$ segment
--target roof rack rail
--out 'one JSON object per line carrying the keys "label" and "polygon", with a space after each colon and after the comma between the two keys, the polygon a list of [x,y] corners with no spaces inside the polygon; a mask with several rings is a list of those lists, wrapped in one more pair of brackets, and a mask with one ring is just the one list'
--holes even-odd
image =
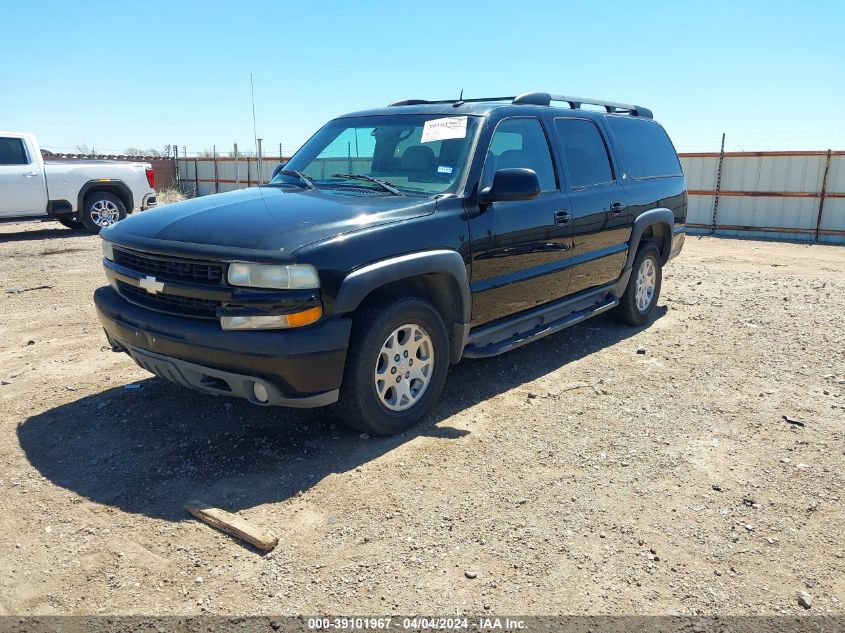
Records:
{"label": "roof rack rail", "polygon": [[554,101],[568,103],[571,109],[578,109],[584,104],[600,106],[605,108],[606,112],[611,113],[625,113],[646,118],[653,118],[653,114],[651,110],[642,106],[587,98],[558,95],[553,95],[546,93],[537,92],[535,93],[524,93],[514,98],[513,103],[518,104],[549,105]]}
{"label": "roof rack rail", "polygon": [[396,101],[389,104],[388,107],[415,105],[434,104],[453,104],[456,106],[466,103],[497,102],[500,101],[511,101],[515,98],[512,96],[496,97],[475,98],[457,99],[435,100],[412,99]]}
{"label": "roof rack rail", "polygon": [[607,113],[616,114],[624,113],[634,116],[652,119],[653,115],[651,110],[642,106],[587,98],[575,97],[538,92],[524,93],[517,96],[493,97],[461,99],[435,100],[412,99],[396,101],[389,104],[389,107],[432,104],[452,104],[457,107],[465,103],[496,102],[510,102],[514,104],[550,106],[552,102],[566,102],[571,109],[578,109],[585,104],[603,107]]}

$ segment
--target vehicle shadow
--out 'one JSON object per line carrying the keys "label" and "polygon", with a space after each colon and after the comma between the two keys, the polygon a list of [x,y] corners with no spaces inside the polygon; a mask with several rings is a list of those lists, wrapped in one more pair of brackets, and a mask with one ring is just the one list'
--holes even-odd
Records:
{"label": "vehicle shadow", "polygon": [[[18,427],[19,442],[31,464],[49,481],[93,501],[133,513],[173,521],[187,518],[183,504],[194,497],[231,511],[282,501],[310,488],[329,474],[353,470],[422,435],[457,440],[470,432],[441,424],[459,411],[553,371],[574,360],[621,341],[645,329],[620,326],[605,317],[599,317],[497,358],[463,361],[451,369],[443,397],[429,418],[414,428],[392,438],[364,438],[340,424],[327,409],[303,410],[258,407],[237,399],[215,397],[185,389],[158,378],[143,380],[137,389],[115,388],[57,407],[29,418]],[[666,307],[656,310],[656,319],[665,315]]]}
{"label": "vehicle shadow", "polygon": [[[83,229],[71,229],[54,222],[45,222],[46,227],[33,230],[21,230],[20,232],[6,233],[7,232],[0,233],[0,242],[12,242],[35,241],[63,238],[82,237],[88,236],[97,237]],[[27,225],[33,224],[31,223],[24,223]]]}

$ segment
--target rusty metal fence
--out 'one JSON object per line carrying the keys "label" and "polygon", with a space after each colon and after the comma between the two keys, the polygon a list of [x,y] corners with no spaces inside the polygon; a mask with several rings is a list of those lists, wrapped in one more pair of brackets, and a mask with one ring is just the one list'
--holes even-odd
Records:
{"label": "rusty metal fence", "polygon": [[[845,244],[845,151],[776,151],[770,152],[680,153],[689,192],[688,232],[693,233],[824,242]],[[176,161],[180,189],[188,195],[206,195],[251,186],[268,181],[277,162],[289,159],[272,156],[260,158],[243,156],[239,157],[179,157]]]}
{"label": "rusty metal fence", "polygon": [[288,157],[264,156],[260,159],[254,156],[228,157],[193,157],[177,159],[180,188],[186,195],[199,196],[234,190],[268,182],[276,165],[281,161],[287,161]]}
{"label": "rusty metal fence", "polygon": [[818,151],[681,153],[680,157],[687,182],[689,197],[688,232],[692,233],[836,243],[845,243],[845,151]]}

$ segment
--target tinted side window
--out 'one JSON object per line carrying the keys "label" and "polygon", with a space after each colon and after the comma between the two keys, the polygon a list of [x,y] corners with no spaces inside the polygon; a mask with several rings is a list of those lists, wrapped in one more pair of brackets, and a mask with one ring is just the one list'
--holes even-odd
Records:
{"label": "tinted side window", "polygon": [[510,168],[528,168],[535,171],[539,179],[542,191],[553,191],[558,189],[547,139],[539,120],[531,118],[515,118],[502,121],[497,127],[490,144],[485,163],[482,179],[483,187],[491,184],[495,170]]}
{"label": "tinted side window", "polygon": [[0,137],[0,165],[25,165],[29,163],[22,139]]}
{"label": "tinted side window", "polygon": [[567,164],[571,187],[576,188],[613,182],[613,175],[606,146],[599,130],[593,122],[582,119],[555,119],[555,126],[559,148]]}
{"label": "tinted side window", "polygon": [[640,178],[682,175],[680,164],[673,146],[668,136],[661,126],[652,121],[634,117],[608,116],[607,121],[615,137],[630,174],[633,178]]}

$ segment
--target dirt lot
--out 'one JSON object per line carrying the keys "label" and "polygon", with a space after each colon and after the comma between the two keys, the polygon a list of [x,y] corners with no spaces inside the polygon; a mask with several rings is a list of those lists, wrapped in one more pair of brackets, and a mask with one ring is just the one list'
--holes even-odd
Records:
{"label": "dirt lot", "polygon": [[[125,356],[108,351],[91,302],[92,291],[102,283],[98,240],[50,224],[0,225],[0,614],[102,613],[419,614],[475,613],[522,614],[755,614],[800,613],[799,592],[812,596],[811,613],[845,613],[845,516],[842,495],[845,478],[845,248],[694,238],[666,273],[657,318],[647,327],[629,330],[601,317],[500,358],[462,362],[452,369],[442,401],[427,424],[393,439],[363,439],[320,411],[273,410],[191,392],[149,376]],[[281,536],[277,550],[266,556],[190,518],[181,506],[195,496],[230,510]],[[781,416],[800,418],[806,426],[788,425]]]}

